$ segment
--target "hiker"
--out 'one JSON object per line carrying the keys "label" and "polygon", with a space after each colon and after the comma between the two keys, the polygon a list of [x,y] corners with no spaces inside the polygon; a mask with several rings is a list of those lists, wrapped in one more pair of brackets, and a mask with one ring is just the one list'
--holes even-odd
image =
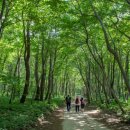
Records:
{"label": "hiker", "polygon": [[69,95],[66,97],[66,101],[67,111],[70,111],[71,105],[71,97]]}
{"label": "hiker", "polygon": [[81,104],[81,112],[84,112],[85,102],[83,98],[83,96],[80,100]]}
{"label": "hiker", "polygon": [[79,112],[80,101],[78,96],[77,98],[76,96],[75,103],[75,108],[76,112]]}

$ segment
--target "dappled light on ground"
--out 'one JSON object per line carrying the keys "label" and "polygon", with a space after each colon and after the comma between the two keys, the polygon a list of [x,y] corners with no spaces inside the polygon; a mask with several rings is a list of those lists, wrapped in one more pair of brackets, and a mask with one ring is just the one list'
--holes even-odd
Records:
{"label": "dappled light on ground", "polygon": [[[101,118],[98,118],[98,120],[103,120],[101,119],[107,117],[107,118],[106,122],[110,123],[114,122],[112,123],[119,123],[121,121],[118,117],[118,120],[117,118],[113,116],[112,118],[112,116],[108,114],[103,114],[105,115]],[[90,110],[84,113],[85,114],[93,115],[97,115],[101,114],[101,111],[97,109],[98,110]]]}
{"label": "dappled light on ground", "polygon": [[119,123],[120,121],[120,119],[110,118],[109,119],[108,117],[107,122],[112,122]]}
{"label": "dappled light on ground", "polygon": [[124,124],[120,123],[120,118],[117,118],[113,115],[112,115],[105,113],[103,115],[103,112],[97,109],[93,109],[87,110],[86,111],[82,113],[83,112],[76,113],[74,110],[74,106],[69,113],[68,111],[67,113],[66,109],[60,109],[56,111],[52,114],[48,115],[45,119],[42,115],[40,119],[39,117],[38,120],[39,123],[35,129],[40,130],[75,130],[130,130],[128,125],[125,126]]}
{"label": "dappled light on ground", "polygon": [[113,113],[109,111],[105,111],[95,110],[97,108],[90,107],[89,108],[86,112],[87,114],[95,120],[102,123],[107,125],[110,129],[115,130],[130,130],[130,125],[123,122],[122,122],[121,118],[114,113]]}
{"label": "dappled light on ground", "polygon": [[[88,117],[88,112],[93,113],[100,112],[98,111],[89,111],[82,113],[83,112],[75,113],[74,108],[69,112],[68,113],[65,109],[63,110],[56,110],[58,111],[54,114],[56,115],[49,115],[46,120],[50,120],[48,121],[43,120],[45,121],[38,120],[42,122],[40,123],[44,125],[43,126],[42,128],[49,130],[109,130],[106,126],[101,123],[100,123],[96,121],[94,121],[94,119],[89,116]],[[40,127],[39,129],[41,129]]]}
{"label": "dappled light on ground", "polygon": [[90,114],[96,114],[100,113],[100,110],[91,110],[83,113]]}
{"label": "dappled light on ground", "polygon": [[[94,119],[87,115],[88,112],[81,113],[83,112],[76,113],[73,109],[71,112],[66,112],[65,110],[64,115],[64,121],[62,122],[63,128],[62,130],[110,130],[106,127],[104,127],[106,126],[96,121],[94,121]],[[90,113],[95,113],[99,111],[94,110],[96,111],[90,111]]]}

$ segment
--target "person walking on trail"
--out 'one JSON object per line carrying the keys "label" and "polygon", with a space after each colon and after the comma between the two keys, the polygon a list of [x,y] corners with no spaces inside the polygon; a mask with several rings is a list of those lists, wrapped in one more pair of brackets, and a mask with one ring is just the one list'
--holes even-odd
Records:
{"label": "person walking on trail", "polygon": [[80,100],[81,104],[81,112],[84,112],[85,102],[83,98],[83,96]]}
{"label": "person walking on trail", "polygon": [[76,96],[75,103],[75,108],[76,112],[79,112],[80,101],[78,96],[77,98]]}
{"label": "person walking on trail", "polygon": [[71,97],[69,95],[66,97],[66,101],[67,111],[70,111],[71,105]]}

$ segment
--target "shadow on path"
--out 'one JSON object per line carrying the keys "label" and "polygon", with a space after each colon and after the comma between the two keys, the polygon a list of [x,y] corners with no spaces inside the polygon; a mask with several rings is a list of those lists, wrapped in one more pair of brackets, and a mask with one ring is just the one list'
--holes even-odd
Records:
{"label": "shadow on path", "polygon": [[98,110],[95,108],[90,106],[86,111],[86,114],[90,116],[95,120],[102,123],[107,125],[110,129],[115,130],[130,130],[130,125],[123,122],[122,121],[121,117],[116,115],[115,113],[108,111],[102,111]]}
{"label": "shadow on path", "polygon": [[41,129],[48,130],[110,130],[104,126],[106,125],[103,125],[103,124],[93,120],[93,118],[89,117],[86,112],[82,113],[81,112],[77,113],[73,110],[70,111],[72,112],[67,112],[66,110],[60,109],[56,111],[51,115],[50,115],[45,119],[42,120],[41,117],[39,120],[36,128],[34,129],[43,130]]}
{"label": "shadow on path", "polygon": [[47,116],[45,119],[41,117],[41,118],[38,119],[38,123],[36,125],[32,130],[130,130],[130,127],[126,125],[121,124],[119,119],[118,119],[113,116],[106,113],[102,113],[98,110],[94,109],[96,108],[91,108],[87,110],[83,113],[79,112],[80,113],[76,113],[74,110],[74,106],[73,109],[69,112],[66,111],[66,109],[59,109],[57,110],[53,113]]}
{"label": "shadow on path", "polygon": [[86,112],[82,113],[81,112],[77,113],[76,113],[73,111],[69,113],[67,112],[65,112],[64,117],[64,122],[62,123],[63,127],[63,129],[61,130],[110,130],[106,127],[105,126],[105,125],[94,120],[89,116],[88,116]]}
{"label": "shadow on path", "polygon": [[38,130],[62,130],[62,122],[64,121],[63,117],[64,111],[63,109],[59,109],[55,111],[51,114],[50,114],[47,116],[46,116],[45,120],[43,117],[42,119],[40,118],[38,119],[38,123],[36,124],[36,128],[33,129]]}

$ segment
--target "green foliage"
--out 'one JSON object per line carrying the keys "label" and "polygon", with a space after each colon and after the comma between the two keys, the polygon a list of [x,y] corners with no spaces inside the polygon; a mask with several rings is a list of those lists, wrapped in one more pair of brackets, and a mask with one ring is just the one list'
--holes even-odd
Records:
{"label": "green foliage", "polygon": [[63,103],[64,99],[61,95],[60,97],[53,98],[51,101],[51,104],[54,104],[52,105],[56,107],[58,103],[58,106],[61,106],[59,107],[63,106],[64,102]]}
{"label": "green foliage", "polygon": [[10,129],[10,130],[23,128],[36,122],[37,118],[43,114],[44,115],[48,114],[60,105],[63,105],[63,99],[58,98],[51,100],[51,103],[49,104],[46,102],[39,102],[33,101],[31,104],[30,100],[27,100],[26,104],[20,104],[17,102],[16,102],[12,104],[8,104],[8,100],[10,99],[4,97],[0,97],[0,105],[1,103],[0,110],[0,116],[1,114],[0,123],[0,128]]}
{"label": "green foliage", "polygon": [[[104,103],[106,102],[102,103],[99,101],[101,100],[97,101],[93,101],[92,104],[96,104],[98,106],[102,109],[109,109],[111,111],[119,112],[120,110],[119,106],[118,105],[115,101],[114,99],[111,99],[109,103],[109,104]],[[120,99],[121,106],[124,108],[125,108],[125,111],[126,109],[128,105],[129,104],[125,102]]]}
{"label": "green foliage", "polygon": [[[1,94],[11,96],[12,100],[21,95],[25,85],[25,75],[26,71],[24,61],[26,49],[25,40],[30,39],[30,65],[29,63],[30,71],[30,87],[27,93],[32,98],[36,92],[35,65],[36,61],[38,65],[37,71],[38,75],[38,84],[40,84],[43,69],[44,70],[45,82],[44,97],[50,87],[53,95],[50,96],[61,95],[66,95],[68,92],[74,95],[76,90],[83,91],[82,95],[88,96],[93,104],[97,104],[102,108],[106,108],[106,106],[111,110],[118,110],[119,107],[113,99],[109,104],[103,103],[101,105],[102,99],[104,103],[106,99],[105,95],[109,98],[112,96],[111,89],[112,88],[125,110],[129,112],[129,100],[127,105],[120,100],[120,96],[125,98],[126,94],[128,94],[127,86],[123,80],[123,75],[129,78],[130,72],[129,66],[130,56],[129,58],[130,48],[130,43],[129,45],[130,37],[127,35],[130,34],[129,10],[129,6],[127,2],[121,0],[115,1],[109,1],[83,0],[16,0],[11,0],[6,3],[4,15],[0,20],[1,25],[0,28],[4,34],[0,38],[0,86]],[[0,120],[2,127],[10,127],[8,122],[12,121],[10,125],[12,128],[21,127],[32,120],[43,112],[52,111],[58,104],[60,105],[63,103],[58,98],[52,100],[49,105],[47,102],[33,102],[32,105],[28,99],[26,104],[22,105],[16,102],[9,106],[5,98],[1,98],[1,105],[1,111],[3,114]],[[118,63],[115,59],[117,57],[107,51],[108,47],[105,43],[105,39],[102,28],[92,9],[92,4],[105,27],[110,46],[116,53],[117,51]],[[24,29],[25,31],[25,36],[27,32],[27,23],[30,23],[29,38],[24,37]],[[0,1],[0,9],[2,9],[2,1]],[[124,74],[121,73],[124,69]],[[128,85],[130,79],[128,78]],[[120,66],[122,66],[121,72]],[[6,109],[7,113],[4,113]]]}

